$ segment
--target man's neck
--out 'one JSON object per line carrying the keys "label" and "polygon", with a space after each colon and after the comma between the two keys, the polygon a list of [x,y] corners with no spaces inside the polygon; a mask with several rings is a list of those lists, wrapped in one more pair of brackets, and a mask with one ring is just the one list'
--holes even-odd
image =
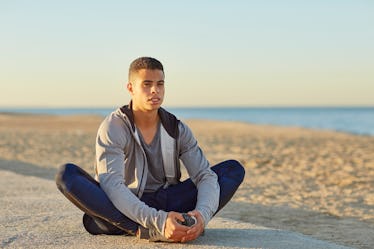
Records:
{"label": "man's neck", "polygon": [[159,121],[158,110],[150,111],[151,112],[146,112],[138,110],[133,110],[134,119],[135,125],[141,128],[147,128],[154,127],[158,122]]}

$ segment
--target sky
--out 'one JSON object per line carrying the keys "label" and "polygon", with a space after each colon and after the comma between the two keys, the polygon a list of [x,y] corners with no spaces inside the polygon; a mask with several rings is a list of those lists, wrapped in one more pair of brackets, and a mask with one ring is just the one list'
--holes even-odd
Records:
{"label": "sky", "polygon": [[136,57],[149,56],[159,59],[164,64],[166,93],[164,105],[170,107],[195,106],[374,106],[374,1],[369,0],[263,1],[212,1],[191,0],[187,1],[168,0],[152,1],[120,1],[68,0],[60,1],[50,0],[40,1],[0,0],[0,107],[116,107],[128,103],[130,98],[126,89],[128,66]]}

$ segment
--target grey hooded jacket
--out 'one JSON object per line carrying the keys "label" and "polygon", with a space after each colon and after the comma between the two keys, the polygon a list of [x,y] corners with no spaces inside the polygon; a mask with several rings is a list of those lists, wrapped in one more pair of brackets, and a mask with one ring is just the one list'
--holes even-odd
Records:
{"label": "grey hooded jacket", "polygon": [[[142,195],[145,187],[148,170],[146,155],[141,145],[134,122],[131,104],[118,109],[110,114],[102,123],[98,131],[96,143],[96,178],[100,183],[101,187],[118,210],[131,219],[144,227],[156,229],[159,233],[164,234],[167,212],[150,207],[139,199]],[[205,225],[209,222],[218,207],[219,197],[219,186],[217,180],[217,176],[211,169],[190,129],[173,115],[160,107],[158,112],[161,122],[161,131],[160,135],[162,155],[166,177],[165,187],[170,184],[178,184],[181,176],[179,159],[183,162],[192,181],[196,186],[198,190],[196,209],[202,214]]]}

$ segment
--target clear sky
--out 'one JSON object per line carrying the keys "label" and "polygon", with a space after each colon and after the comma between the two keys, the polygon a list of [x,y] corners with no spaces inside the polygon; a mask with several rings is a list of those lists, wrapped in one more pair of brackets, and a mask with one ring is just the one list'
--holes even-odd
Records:
{"label": "clear sky", "polygon": [[252,1],[205,1],[201,0],[119,1],[68,0],[60,1],[49,0],[41,1],[0,0],[0,107],[91,107],[110,107],[125,104],[130,100],[126,88],[128,67],[131,61],[140,56],[151,56],[157,58],[164,64],[166,76],[166,106],[341,106],[374,105],[374,0],[365,0],[268,1],[264,0]]}

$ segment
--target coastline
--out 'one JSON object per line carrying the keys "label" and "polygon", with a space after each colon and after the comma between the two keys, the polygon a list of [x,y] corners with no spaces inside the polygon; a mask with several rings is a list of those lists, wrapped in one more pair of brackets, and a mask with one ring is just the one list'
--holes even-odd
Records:
{"label": "coastline", "polygon": [[[364,135],[374,136],[374,106],[341,106],[337,107],[331,106],[315,106],[273,107],[269,106],[257,107],[236,107],[163,107],[167,110],[173,113],[181,120],[198,119],[217,121],[226,121],[241,122],[260,125],[269,125],[285,127],[298,127],[325,131],[334,131],[357,135]],[[118,107],[74,107],[66,108],[62,107],[50,108],[34,108],[30,107],[26,108],[0,108],[0,113],[47,115],[55,115],[64,116],[91,115],[105,117]]]}
{"label": "coastline", "polygon": [[[372,178],[374,180],[374,137],[301,128],[249,124],[240,122],[197,120],[186,120],[211,164],[230,159],[238,159],[246,167],[246,177],[234,198],[217,216],[248,222],[263,226],[299,232],[317,238],[356,248],[371,248],[374,244],[374,189]],[[59,115],[0,114],[0,170],[11,171],[15,173],[51,180],[58,166],[69,161],[77,164],[92,174],[94,161],[94,147],[96,132],[103,117],[99,116],[85,115],[57,116]]]}

